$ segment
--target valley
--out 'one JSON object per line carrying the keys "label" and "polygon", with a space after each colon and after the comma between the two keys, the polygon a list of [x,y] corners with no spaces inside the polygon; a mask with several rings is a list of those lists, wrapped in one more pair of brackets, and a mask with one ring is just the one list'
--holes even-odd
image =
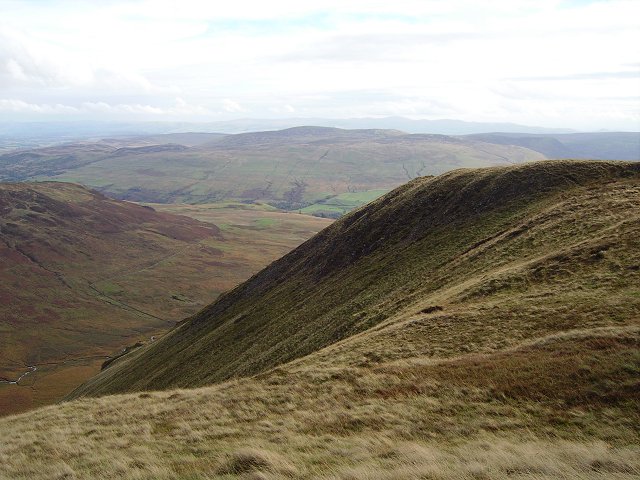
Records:
{"label": "valley", "polygon": [[74,184],[45,182],[41,183],[0,184],[0,256],[2,263],[0,270],[0,380],[0,413],[9,414],[57,401],[83,381],[99,372],[102,363],[121,348],[139,342],[149,343],[152,337],[160,338],[169,327],[201,308],[218,295],[236,285],[328,224],[328,220],[303,215],[247,209],[240,218],[234,208],[219,208],[213,218],[219,225],[161,212],[131,203],[112,200]]}
{"label": "valley", "polygon": [[[435,306],[455,311],[469,304],[479,309],[485,302],[505,300],[503,316],[513,308],[522,309],[539,294],[537,286],[571,281],[565,270],[601,279],[602,285],[585,289],[586,284],[574,292],[583,308],[590,308],[589,321],[597,321],[600,313],[629,297],[626,307],[634,311],[633,231],[635,227],[638,163],[617,162],[557,162],[532,163],[517,167],[454,171],[438,177],[417,179],[341,219],[246,282],[233,289],[156,343],[133,353],[130,361],[121,361],[80,388],[76,394],[200,386],[238,377],[255,375],[367,331],[376,337],[377,325]],[[498,327],[488,328],[487,319],[477,348],[506,348],[505,338],[523,335],[512,321],[501,324],[510,334]],[[400,331],[391,326],[384,358],[402,357],[404,347],[417,353],[414,341],[405,346],[406,336],[394,338]],[[586,248],[599,255],[598,244],[608,252],[619,242],[621,260],[591,264]],[[624,279],[609,286],[606,279],[618,280],[612,271],[607,278],[599,268],[624,270]],[[574,312],[560,323],[577,329],[582,318]],[[526,331],[553,328],[541,318]],[[590,290],[610,287],[613,293],[606,299]],[[409,331],[426,328],[419,319]],[[553,302],[561,302],[560,292],[553,292]],[[537,290],[532,298],[526,296],[530,289]],[[558,260],[551,252],[558,248]],[[207,368],[193,368],[194,363]]]}
{"label": "valley", "polygon": [[[640,163],[552,161],[505,167],[455,170],[436,177],[415,179],[366,206],[348,214],[151,343],[129,352],[68,396],[64,403],[0,420],[0,429],[8,440],[0,446],[3,472],[7,478],[93,477],[110,478],[322,478],[326,479],[459,478],[635,478],[640,472],[638,436],[640,302],[638,257],[640,232]],[[223,218],[215,209],[188,205],[172,207],[202,219]]]}
{"label": "valley", "polygon": [[235,2],[111,0],[104,2],[0,0],[0,480],[640,480],[640,89],[640,0],[471,2],[463,1]]}
{"label": "valley", "polygon": [[[111,478],[261,478],[370,478],[416,477],[459,478],[480,470],[488,478],[506,478],[509,470],[537,471],[549,475],[588,476],[593,464],[603,464],[602,474],[629,478],[640,466],[631,460],[633,450],[639,314],[636,267],[639,162],[539,161],[550,155],[605,155],[607,147],[634,159],[634,139],[609,133],[612,147],[577,134],[441,136],[390,131],[301,127],[288,130],[231,135],[196,133],[119,137],[13,151],[0,156],[0,259],[0,414],[11,416],[0,424],[12,440],[0,453],[12,478],[39,478],[40,472]],[[48,464],[35,470],[17,460],[26,443],[39,445],[34,457]],[[86,439],[82,465],[73,460],[73,444]],[[522,451],[540,451],[543,462],[522,461]],[[29,426],[42,420],[49,426],[45,438]],[[72,449],[53,453],[49,435]],[[603,426],[597,435],[587,429],[595,420]],[[136,446],[133,454],[122,456],[123,444]],[[104,441],[119,459],[102,452]]]}
{"label": "valley", "polygon": [[464,135],[407,134],[401,131],[385,129],[351,130],[323,127],[296,127],[283,130],[231,134],[209,133],[181,133],[128,136],[78,141],[37,148],[24,148],[0,155],[0,181],[53,180],[83,184],[116,198],[141,202],[202,204],[223,203],[262,203],[281,210],[296,211],[318,216],[337,218],[354,208],[363,205],[407,181],[419,176],[436,175],[455,168],[513,164],[549,158],[640,160],[640,141],[634,132],[541,134],[495,133]]}
{"label": "valley", "polygon": [[[331,223],[335,219],[375,199],[411,177],[460,165],[481,165],[512,162],[541,158],[540,154],[517,146],[493,145],[438,135],[409,135],[394,130],[343,130],[332,128],[300,127],[285,130],[228,135],[213,133],[179,133],[90,139],[29,149],[19,149],[0,155],[0,172],[3,215],[0,233],[3,260],[0,317],[0,412],[8,414],[55,402],[96,372],[107,359],[125,347],[161,338],[165,331]],[[79,182],[97,189],[95,193],[66,181]],[[126,200],[119,203],[108,196]]]}
{"label": "valley", "polygon": [[0,480],[640,480],[640,40],[640,0],[316,2],[239,0],[235,2],[118,0],[104,2],[0,0]]}

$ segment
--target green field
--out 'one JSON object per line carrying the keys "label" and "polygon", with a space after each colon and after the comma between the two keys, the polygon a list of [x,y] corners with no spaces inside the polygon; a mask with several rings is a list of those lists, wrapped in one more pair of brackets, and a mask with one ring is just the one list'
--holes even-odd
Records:
{"label": "green field", "polygon": [[301,213],[317,216],[322,216],[330,218],[337,218],[347,213],[352,210],[368,203],[378,198],[388,192],[388,189],[379,189],[375,190],[370,190],[362,192],[350,192],[328,197],[312,205],[300,209]]}

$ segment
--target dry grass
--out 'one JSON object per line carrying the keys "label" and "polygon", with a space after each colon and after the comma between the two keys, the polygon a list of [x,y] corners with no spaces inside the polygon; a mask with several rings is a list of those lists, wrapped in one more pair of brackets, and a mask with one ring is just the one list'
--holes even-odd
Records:
{"label": "dry grass", "polygon": [[635,478],[640,472],[640,450],[637,446],[637,412],[625,404],[565,406],[554,399],[547,401],[527,401],[497,395],[493,389],[479,388],[476,381],[452,383],[447,379],[433,379],[421,370],[420,391],[407,395],[381,395],[381,386],[390,389],[407,381],[407,376],[383,368],[335,369],[331,372],[304,370],[283,371],[253,379],[200,389],[149,393],[75,401],[0,421],[3,441],[0,445],[0,478],[24,479],[77,478],[131,479],[208,478],[321,478],[362,479],[421,478],[445,479],[516,478]]}
{"label": "dry grass", "polygon": [[[635,326],[587,329],[550,335],[492,355],[469,354],[439,360],[419,358],[342,368],[337,357],[333,367],[314,368],[313,356],[256,377],[199,389],[143,393],[79,400],[0,420],[0,478],[24,479],[75,478],[131,479],[292,478],[388,479],[601,478],[631,479],[640,474],[640,416],[637,398],[626,389],[637,380],[639,328]],[[592,362],[593,369],[583,372],[584,360]]]}
{"label": "dry grass", "polygon": [[[342,310],[335,297],[324,297],[336,323],[328,322],[326,309],[319,313],[323,328],[333,328],[343,337],[310,354],[251,376],[197,389],[153,391],[77,400],[0,420],[0,476],[13,479],[76,478],[129,479],[297,478],[352,479],[631,479],[640,476],[640,384],[640,267],[637,260],[640,249],[640,190],[635,179],[578,188],[542,202],[528,204],[520,219],[490,235],[473,234],[472,248],[450,235],[437,260],[427,255],[435,247],[416,241],[375,271],[365,257],[354,274],[373,275],[375,279]],[[327,287],[319,282],[316,303],[299,306],[309,323]],[[367,329],[340,331],[339,326],[377,315]],[[194,375],[209,373],[205,349],[191,366]],[[337,268],[346,296],[362,285],[346,284],[345,268]],[[448,260],[437,271],[425,268],[443,258]],[[513,219],[512,212],[505,219],[497,218],[492,228]],[[271,333],[284,336],[289,331],[281,325]],[[192,336],[193,345],[202,347],[203,338]],[[301,321],[297,328],[312,327]]]}

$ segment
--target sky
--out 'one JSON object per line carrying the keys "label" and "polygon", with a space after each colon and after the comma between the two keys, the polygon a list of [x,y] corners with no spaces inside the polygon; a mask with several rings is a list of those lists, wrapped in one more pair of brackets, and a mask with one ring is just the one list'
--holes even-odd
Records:
{"label": "sky", "polygon": [[72,1],[0,0],[0,121],[103,120],[200,122],[244,118],[341,118],[400,116],[415,118],[517,123],[584,130],[640,130],[640,1],[516,0],[383,0],[161,1]]}

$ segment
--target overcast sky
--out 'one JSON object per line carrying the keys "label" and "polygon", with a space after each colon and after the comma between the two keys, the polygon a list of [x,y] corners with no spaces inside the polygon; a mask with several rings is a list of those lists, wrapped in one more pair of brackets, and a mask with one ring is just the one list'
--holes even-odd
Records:
{"label": "overcast sky", "polygon": [[640,130],[640,1],[474,0],[400,0],[170,1],[0,1],[0,120],[173,120],[206,121],[236,118],[407,116],[413,118],[501,121],[553,127]]}

